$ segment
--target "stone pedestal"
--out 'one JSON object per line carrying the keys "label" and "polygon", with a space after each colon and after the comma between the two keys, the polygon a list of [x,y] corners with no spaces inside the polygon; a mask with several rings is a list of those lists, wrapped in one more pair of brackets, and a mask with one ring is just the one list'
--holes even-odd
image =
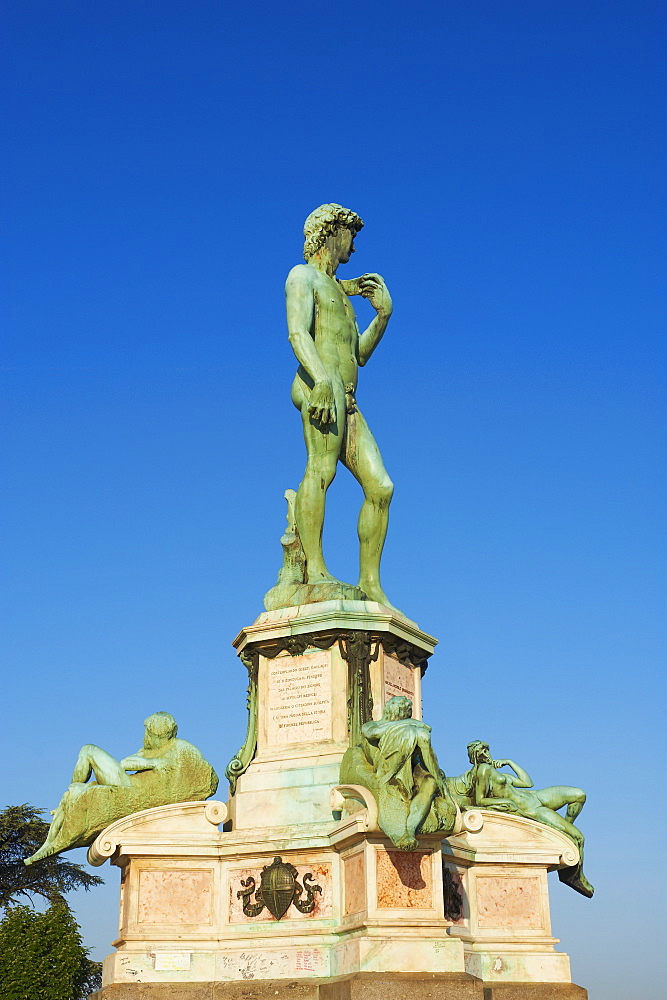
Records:
{"label": "stone pedestal", "polygon": [[352,740],[357,741],[361,726],[369,717],[380,718],[385,701],[399,693],[412,698],[415,716],[421,718],[421,678],[437,641],[414,623],[374,602],[334,601],[264,613],[233,641],[249,673],[249,726],[245,744],[226,769],[232,788],[230,814],[234,829],[296,824],[330,823],[329,791],[339,780],[340,761]]}
{"label": "stone pedestal", "polygon": [[570,982],[570,965],[568,955],[554,951],[554,945],[559,941],[551,935],[547,871],[575,864],[579,860],[576,846],[560,832],[522,817],[480,809],[482,826],[473,832],[463,830],[445,841],[443,859],[448,911],[454,923],[447,933],[463,941],[466,971],[486,982]]}
{"label": "stone pedestal", "polygon": [[[477,997],[481,1000],[586,996],[570,983],[568,956],[556,952],[550,930],[546,871],[572,860],[569,844],[563,836],[531,821],[490,813],[462,814],[462,831],[443,842],[435,835],[421,838],[418,852],[398,852],[374,825],[374,809],[363,808],[329,823],[327,831],[276,827],[251,840],[247,831],[220,831],[228,816],[223,802],[206,802],[160,807],[135,814],[110,826],[88,852],[91,863],[100,864],[108,858],[122,869],[119,937],[104,964],[104,987],[98,999],[235,996],[234,987],[251,982],[259,992],[278,982],[268,996],[295,996],[292,984],[315,991],[311,995],[333,1000],[374,995],[386,976],[413,975],[426,996]],[[279,921],[266,908],[251,916],[243,911],[243,891],[251,879],[259,887],[262,870],[277,857],[294,866],[300,885],[317,884],[312,912],[300,912],[294,902]],[[351,789],[343,786],[339,793],[350,801]],[[206,993],[225,984],[230,991]],[[405,996],[383,988],[384,996]]]}
{"label": "stone pedestal", "polygon": [[[234,643],[249,674],[247,740],[228,766],[230,802],[187,803],[139,812],[108,827],[89,850],[90,863],[101,864],[108,858],[122,871],[119,934],[114,953],[105,960],[101,1000],[208,1000],[226,997],[316,1000],[402,999],[409,994],[434,1000],[519,1000],[540,983],[540,998],[586,996],[569,982],[568,956],[556,953],[550,931],[546,871],[570,863],[577,851],[561,834],[528,820],[475,810],[459,815],[455,834],[444,842],[439,834],[420,836],[416,852],[398,851],[378,827],[376,801],[366,788],[339,785],[340,764],[347,747],[357,744],[362,723],[381,716],[384,703],[395,694],[407,694],[421,716],[421,678],[436,641],[407,619],[371,602],[334,602],[262,614]],[[267,867],[280,872],[287,907],[277,916],[276,899],[262,881]]]}

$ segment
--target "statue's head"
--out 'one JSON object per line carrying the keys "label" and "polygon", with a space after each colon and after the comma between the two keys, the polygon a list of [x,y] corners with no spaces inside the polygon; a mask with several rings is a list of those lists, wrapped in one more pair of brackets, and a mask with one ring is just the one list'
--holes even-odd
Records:
{"label": "statue's head", "polygon": [[391,721],[412,718],[412,702],[409,698],[402,696],[394,696],[387,701],[384,707],[383,715],[383,719]]}
{"label": "statue's head", "polygon": [[474,765],[478,763],[491,763],[492,760],[488,743],[481,741],[474,741],[467,745],[467,750],[470,763]]}
{"label": "statue's head", "polygon": [[364,224],[360,217],[355,213],[336,203],[331,203],[320,206],[309,215],[304,224],[304,258],[308,261],[333,237],[340,245],[336,247],[340,263],[346,263],[354,249],[353,243],[354,237]]}
{"label": "statue's head", "polygon": [[164,712],[158,712],[149,716],[144,722],[145,731],[144,742],[145,749],[155,749],[161,746],[169,740],[176,736],[178,729],[177,724],[174,718],[170,713]]}

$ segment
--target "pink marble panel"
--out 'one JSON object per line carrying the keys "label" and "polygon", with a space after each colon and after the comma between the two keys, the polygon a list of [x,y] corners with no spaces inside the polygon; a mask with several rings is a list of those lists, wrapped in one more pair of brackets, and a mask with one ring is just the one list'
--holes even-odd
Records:
{"label": "pink marble panel", "polygon": [[376,852],[378,908],[410,907],[429,908],[434,907],[432,877],[432,853],[421,851],[408,852],[379,849]]}
{"label": "pink marble panel", "polygon": [[[292,904],[282,919],[313,919],[332,916],[332,883],[331,864],[324,862],[317,862],[310,864],[295,864],[298,882],[303,886],[303,875],[311,874],[310,884],[320,885],[321,893],[314,893],[314,910],[309,913],[302,913]],[[266,907],[254,918],[243,913],[243,898],[238,898],[237,894],[243,887],[241,883],[251,877],[255,880],[255,888],[259,888],[263,865],[259,867],[230,869],[229,874],[229,923],[244,923],[262,921],[274,921],[275,919]],[[307,894],[305,889],[300,898],[305,901]],[[254,892],[250,901],[255,902]]]}
{"label": "pink marble panel", "polygon": [[484,876],[476,878],[476,887],[478,918],[479,928],[509,929],[516,928],[540,929],[543,925],[539,877]]}
{"label": "pink marble panel", "polygon": [[363,850],[344,860],[344,883],[345,899],[344,914],[347,915],[359,912],[366,908],[365,864]]}
{"label": "pink marble panel", "polygon": [[139,872],[138,923],[163,924],[211,924],[212,878],[213,874],[211,870],[186,870],[144,869]]}

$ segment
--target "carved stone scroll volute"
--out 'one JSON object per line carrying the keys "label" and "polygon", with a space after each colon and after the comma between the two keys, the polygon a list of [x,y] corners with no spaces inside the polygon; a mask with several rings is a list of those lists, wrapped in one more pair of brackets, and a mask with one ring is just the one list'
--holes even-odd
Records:
{"label": "carved stone scroll volute", "polygon": [[361,726],[372,718],[373,703],[371,691],[369,664],[379,656],[379,640],[365,631],[355,631],[339,635],[339,642],[342,655],[348,664],[348,718],[349,744],[352,748],[357,745],[361,738]]}
{"label": "carved stone scroll volute", "polygon": [[257,744],[258,706],[258,674],[259,654],[257,650],[249,648],[240,653],[240,659],[248,671],[247,707],[248,715],[246,738],[242,746],[226,767],[225,773],[230,785],[230,794],[235,795],[237,779],[247,768],[255,756]]}

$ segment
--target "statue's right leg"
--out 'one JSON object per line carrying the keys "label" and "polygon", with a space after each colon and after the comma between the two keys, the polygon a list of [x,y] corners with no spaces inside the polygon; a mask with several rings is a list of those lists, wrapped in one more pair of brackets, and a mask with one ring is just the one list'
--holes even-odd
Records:
{"label": "statue's right leg", "polygon": [[543,805],[535,810],[534,819],[563,833],[577,845],[580,854],[579,863],[569,868],[559,869],[558,874],[559,880],[565,883],[583,895],[589,898],[593,896],[594,889],[583,873],[584,851],[584,837],[580,830],[560,814]]}
{"label": "statue's right leg", "polygon": [[114,757],[96,745],[88,744],[81,748],[73,773],[72,782],[76,784],[87,782],[93,773],[98,784],[105,785],[114,785],[124,787],[133,787],[129,776]]}
{"label": "statue's right leg", "polygon": [[295,519],[306,559],[306,583],[313,584],[321,582],[338,582],[329,572],[325,564],[322,548],[322,536],[324,520],[326,492],[335,475],[343,438],[345,410],[343,388],[335,387],[337,421],[323,429],[315,423],[308,412],[308,399],[303,388],[293,390],[293,399],[300,407],[307,454],[306,470],[295,499]]}

